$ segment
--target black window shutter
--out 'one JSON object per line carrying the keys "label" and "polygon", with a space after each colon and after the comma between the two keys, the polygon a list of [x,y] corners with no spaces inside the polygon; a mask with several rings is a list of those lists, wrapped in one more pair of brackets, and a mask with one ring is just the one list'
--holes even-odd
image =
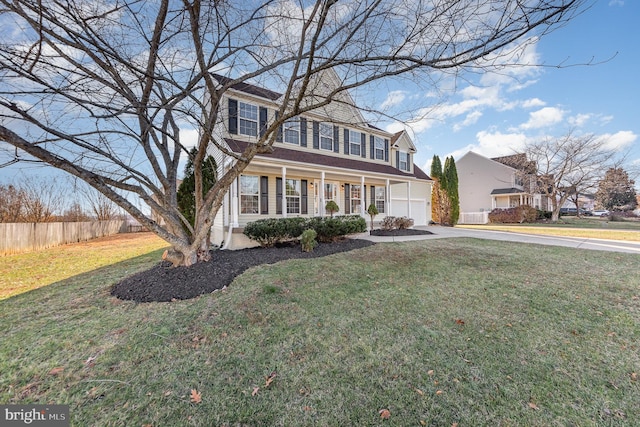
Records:
{"label": "black window shutter", "polygon": [[375,137],[372,135],[370,135],[370,157],[371,159],[375,159]]}
{"label": "black window shutter", "polygon": [[350,143],[349,138],[349,131],[348,129],[344,129],[344,154],[350,154],[350,150],[349,143]]}
{"label": "black window shutter", "polygon": [[[282,142],[283,140],[283,125],[280,125],[277,132],[276,139],[277,142]],[[279,113],[277,110],[275,113],[275,118],[277,121],[279,117]]]}
{"label": "black window shutter", "polygon": [[344,186],[345,194],[345,214],[350,214],[350,186],[349,184],[345,184]]}
{"label": "black window shutter", "polygon": [[361,133],[361,157],[366,158],[366,135],[363,133]]}
{"label": "black window shutter", "polygon": [[312,129],[313,135],[313,148],[315,149],[319,149],[319,122],[313,120],[312,124],[313,130]]}
{"label": "black window shutter", "polygon": [[396,167],[397,169],[401,169],[400,164],[399,156],[400,152],[398,151],[396,151]]}
{"label": "black window shutter", "polygon": [[269,203],[268,194],[268,176],[261,176],[260,179],[260,214],[268,214],[268,207]]}
{"label": "black window shutter", "polygon": [[276,177],[276,214],[282,214],[282,195],[283,189],[282,182],[282,178],[278,177]]}
{"label": "black window shutter", "polygon": [[259,135],[260,137],[264,136],[265,133],[267,128],[267,108],[263,107],[259,107]]}
{"label": "black window shutter", "polygon": [[389,141],[390,140],[386,139],[384,141],[384,152],[385,150],[384,158],[385,162],[389,162]]}
{"label": "black window shutter", "polygon": [[338,126],[334,126],[334,152],[339,153],[339,128]]}
{"label": "black window shutter", "polygon": [[370,198],[371,202],[370,203],[375,205],[376,200],[375,197],[375,186],[370,186]]}
{"label": "black window shutter", "polygon": [[303,147],[307,147],[307,120],[304,118],[300,118],[300,145]]}
{"label": "black window shutter", "polygon": [[234,99],[228,98],[228,130],[230,134],[238,134],[238,101]]}
{"label": "black window shutter", "polygon": [[307,214],[308,212],[308,181],[306,180],[301,180],[301,214]]}

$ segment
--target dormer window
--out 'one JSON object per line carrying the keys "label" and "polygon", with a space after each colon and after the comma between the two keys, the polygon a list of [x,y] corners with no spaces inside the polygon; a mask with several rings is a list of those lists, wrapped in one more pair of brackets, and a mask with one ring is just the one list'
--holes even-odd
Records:
{"label": "dormer window", "polygon": [[257,136],[258,132],[258,109],[256,105],[249,104],[242,102],[238,102],[239,116],[239,133],[243,135],[253,136]]}
{"label": "dormer window", "polygon": [[398,169],[405,171],[409,171],[409,154],[406,152],[399,151],[398,154]]}
{"label": "dormer window", "polygon": [[375,155],[375,159],[378,160],[384,160],[385,156],[385,143],[383,138],[379,137],[374,137]]}

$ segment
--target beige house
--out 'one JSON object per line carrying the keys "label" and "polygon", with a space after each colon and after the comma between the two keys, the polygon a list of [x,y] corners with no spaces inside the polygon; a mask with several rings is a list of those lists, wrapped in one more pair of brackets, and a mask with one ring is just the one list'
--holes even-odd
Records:
{"label": "beige house", "polygon": [[[326,203],[332,199],[339,207],[339,214],[357,214],[367,218],[366,210],[371,203],[375,204],[379,212],[376,222],[387,216],[406,216],[414,219],[416,225],[427,225],[432,217],[430,204],[432,179],[413,163],[416,147],[406,132],[391,134],[367,123],[349,95],[345,93],[340,98],[323,108],[311,111],[286,122],[278,133],[273,152],[266,154],[258,154],[231,187],[215,220],[212,230],[212,242],[232,249],[254,245],[242,233],[243,227],[249,222],[265,218],[300,216],[310,217],[330,215],[325,210]],[[234,86],[226,92],[222,101],[221,121],[215,131],[219,140],[224,141],[226,150],[240,154],[248,144],[254,143],[270,121],[274,120],[282,94],[243,82]],[[214,156],[221,173],[232,166],[235,160],[221,150],[212,147],[210,154]],[[325,72],[318,90],[331,91],[342,83],[333,72]],[[214,75],[218,82],[224,84],[230,82],[226,77]]]}
{"label": "beige house", "polygon": [[459,185],[460,213],[459,223],[488,223],[488,213],[495,208],[508,208],[523,205],[527,205],[544,210],[549,210],[549,201],[545,197],[530,190],[535,187],[535,165],[527,161],[525,153],[495,158],[488,158],[470,151],[456,161]]}

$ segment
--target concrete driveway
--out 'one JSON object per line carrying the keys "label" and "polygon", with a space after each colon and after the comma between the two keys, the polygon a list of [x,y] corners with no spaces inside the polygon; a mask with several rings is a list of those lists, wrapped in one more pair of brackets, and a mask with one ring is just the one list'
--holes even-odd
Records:
{"label": "concrete driveway", "polygon": [[462,237],[507,241],[535,244],[568,247],[581,249],[620,252],[640,254],[640,242],[635,242],[587,238],[560,237],[488,230],[476,230],[454,227],[430,226],[426,227],[416,227],[414,228],[430,231],[432,235],[411,236],[399,237],[387,237],[369,236],[368,233],[360,235],[358,237],[377,242],[382,242],[424,240],[443,238]]}

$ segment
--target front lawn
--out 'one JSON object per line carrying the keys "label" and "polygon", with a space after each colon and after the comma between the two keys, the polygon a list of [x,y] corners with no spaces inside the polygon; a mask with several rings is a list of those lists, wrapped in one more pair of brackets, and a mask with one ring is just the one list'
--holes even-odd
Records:
{"label": "front lawn", "polygon": [[380,245],[321,258],[291,261],[249,269],[226,290],[184,301],[140,304],[117,300],[109,295],[111,284],[158,261],[158,252],[92,271],[0,302],[0,328],[4,331],[0,351],[0,403],[69,403],[73,425],[127,426],[310,425],[326,426],[379,425],[401,426],[622,425],[633,425],[640,417],[640,287],[638,283],[639,256],[635,255],[471,239],[442,239]]}

